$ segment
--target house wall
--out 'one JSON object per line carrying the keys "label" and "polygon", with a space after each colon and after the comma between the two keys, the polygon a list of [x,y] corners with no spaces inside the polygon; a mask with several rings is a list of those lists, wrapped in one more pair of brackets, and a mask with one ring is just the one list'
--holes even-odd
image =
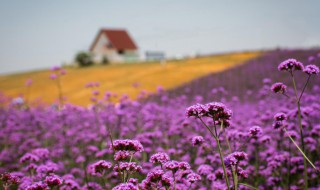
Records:
{"label": "house wall", "polygon": [[105,56],[107,57],[110,62],[116,62],[114,63],[125,62],[129,62],[138,61],[139,59],[138,51],[134,50],[124,50],[123,54],[119,54],[118,51],[112,48],[108,48],[107,45],[108,43],[109,45],[109,41],[107,37],[101,33],[100,33],[96,44],[91,52],[94,54],[94,60],[97,62],[101,62],[102,58]]}

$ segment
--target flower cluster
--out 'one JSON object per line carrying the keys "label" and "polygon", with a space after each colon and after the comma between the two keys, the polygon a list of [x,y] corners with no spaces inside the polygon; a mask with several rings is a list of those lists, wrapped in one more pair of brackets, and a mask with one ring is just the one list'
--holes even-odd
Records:
{"label": "flower cluster", "polygon": [[315,65],[308,65],[304,68],[303,72],[309,75],[315,75],[319,74],[319,67],[318,67]]}
{"label": "flower cluster", "polygon": [[204,140],[205,139],[201,136],[196,136],[192,138],[192,145],[194,146],[198,146],[203,144]]}
{"label": "flower cluster", "polygon": [[92,175],[100,175],[104,173],[106,169],[107,170],[109,169],[113,166],[112,165],[110,162],[103,160],[99,160],[101,161],[98,161],[89,166],[89,170]]}
{"label": "flower cluster", "polygon": [[20,179],[18,176],[8,173],[3,173],[5,174],[1,174],[0,177],[0,181],[7,187],[11,186],[12,185],[19,184],[21,180]]}
{"label": "flower cluster", "polygon": [[280,112],[276,114],[275,113],[274,118],[273,127],[276,129],[278,129],[286,126],[287,115],[284,113]]}
{"label": "flower cluster", "polygon": [[165,153],[159,152],[160,153],[153,154],[150,158],[150,162],[153,163],[157,163],[164,164],[170,160],[170,159],[169,155]]}
{"label": "flower cluster", "polygon": [[132,162],[120,162],[119,165],[120,166],[116,165],[114,167],[114,171],[119,172],[124,171],[132,173],[136,172],[140,172],[142,171],[142,167],[138,165],[136,164],[138,163]]}
{"label": "flower cluster", "polygon": [[138,141],[136,140],[126,139],[124,140],[115,140],[113,143],[113,148],[111,144],[110,148],[115,150],[116,151],[127,151],[138,152],[142,152],[144,150],[142,144]]}
{"label": "flower cluster", "polygon": [[217,124],[222,125],[225,127],[229,127],[230,125],[230,120],[232,115],[232,111],[226,107],[223,103],[217,102],[212,102],[204,105],[200,104],[198,104],[188,107],[186,111],[186,116],[189,117],[198,117],[196,118],[208,117],[212,118],[216,123]]}
{"label": "flower cluster", "polygon": [[225,160],[226,166],[237,166],[240,162],[241,161],[248,159],[248,155],[244,152],[235,152],[231,154],[226,157]]}
{"label": "flower cluster", "polygon": [[63,181],[59,176],[55,175],[50,175],[46,177],[45,180],[46,184],[51,188],[56,187],[62,185]]}
{"label": "flower cluster", "polygon": [[291,72],[297,70],[303,70],[304,68],[303,64],[295,59],[288,59],[279,64],[278,69],[280,71],[289,71]]}
{"label": "flower cluster", "polygon": [[287,90],[287,86],[280,82],[276,82],[278,83],[274,83],[271,87],[271,91],[275,92],[273,93],[277,93],[284,94]]}
{"label": "flower cluster", "polygon": [[139,190],[137,186],[132,183],[122,183],[118,185],[111,189],[114,190]]}
{"label": "flower cluster", "polygon": [[262,131],[261,127],[257,126],[254,126],[250,128],[249,131],[249,137],[253,138],[257,138],[261,136],[262,136]]}

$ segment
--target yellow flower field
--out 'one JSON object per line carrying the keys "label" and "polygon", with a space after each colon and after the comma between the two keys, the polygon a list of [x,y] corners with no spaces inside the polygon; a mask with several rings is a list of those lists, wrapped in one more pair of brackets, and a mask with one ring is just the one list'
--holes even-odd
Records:
{"label": "yellow flower field", "polygon": [[[84,87],[89,82],[100,82],[99,89],[101,98],[107,90],[117,94],[127,94],[134,100],[141,90],[145,90],[149,92],[155,92],[158,85],[166,89],[171,89],[205,75],[216,72],[219,72],[241,64],[248,60],[261,55],[261,52],[246,52],[244,53],[237,53],[218,55],[205,57],[193,58],[177,61],[169,61],[164,65],[157,63],[142,63],[114,65],[101,65],[85,68],[65,68],[67,74],[61,78],[63,95],[67,97],[67,101],[79,105],[85,105],[90,104],[91,90]],[[38,71],[15,74],[0,76],[0,91],[8,96],[16,97],[28,93],[28,100],[34,100],[39,99],[47,103],[52,103],[58,98],[58,91],[54,82],[49,78],[51,70],[44,70]],[[25,82],[31,78],[33,82],[27,93]],[[136,83],[140,86],[137,88],[132,85]]]}

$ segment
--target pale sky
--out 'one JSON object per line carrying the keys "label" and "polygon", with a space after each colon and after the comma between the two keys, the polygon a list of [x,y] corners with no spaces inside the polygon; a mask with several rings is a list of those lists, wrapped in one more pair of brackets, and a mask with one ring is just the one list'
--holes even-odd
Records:
{"label": "pale sky", "polygon": [[290,48],[320,46],[320,0],[314,0],[269,0],[265,1],[249,0],[238,1],[216,0],[97,0],[0,0],[0,73],[10,73],[50,67],[72,61],[75,54],[79,51],[88,49],[100,28],[106,27],[127,29],[138,45],[142,54],[147,50],[158,50],[163,51],[169,56],[176,56],[193,55],[197,53],[203,54],[282,47]]}

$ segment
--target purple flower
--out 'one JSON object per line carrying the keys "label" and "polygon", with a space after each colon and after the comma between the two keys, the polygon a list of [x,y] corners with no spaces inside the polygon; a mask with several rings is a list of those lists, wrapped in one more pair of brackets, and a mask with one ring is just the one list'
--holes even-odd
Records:
{"label": "purple flower", "polygon": [[304,68],[303,72],[309,75],[315,74],[314,75],[320,74],[319,73],[319,67],[318,67],[315,65],[308,65]]}
{"label": "purple flower", "polygon": [[35,155],[30,153],[26,153],[25,155],[21,157],[20,162],[23,163],[32,163],[37,162],[39,161],[39,157]]}
{"label": "purple flower", "polygon": [[168,176],[169,175],[164,174],[163,176],[162,174],[161,181],[162,186],[167,187],[173,186],[173,178]]}
{"label": "purple flower", "polygon": [[150,182],[157,182],[162,179],[162,175],[164,174],[164,171],[160,169],[152,171],[147,174],[147,178],[146,179]]}
{"label": "purple flower", "polygon": [[[142,145],[139,141],[135,140],[126,139],[124,140],[115,140],[113,144],[113,149],[114,147],[115,151],[125,151],[142,152],[144,150]],[[112,145],[110,148],[112,149]]]}
{"label": "purple flower", "polygon": [[163,164],[169,161],[170,160],[170,156],[169,158],[168,154],[164,153],[160,153],[162,152],[154,154],[150,157],[150,162],[153,163],[158,163]]}
{"label": "purple flower", "polygon": [[271,91],[275,92],[273,93],[277,93],[284,94],[286,92],[287,88],[287,86],[280,82],[276,82],[278,83],[274,83],[271,87]]}
{"label": "purple flower", "polygon": [[179,168],[179,162],[178,162],[174,160],[170,161],[169,161],[164,164],[164,168],[168,170],[171,170],[174,174]]}
{"label": "purple flower", "polygon": [[111,168],[112,166],[112,164],[111,163],[104,160],[99,160],[101,161],[98,161],[95,163],[89,166],[92,175],[103,174],[105,170],[107,170]]}
{"label": "purple flower", "polygon": [[232,115],[232,111],[226,107],[223,103],[217,102],[211,102],[204,105],[207,107],[208,111],[208,115],[215,119],[216,121],[221,120],[228,120],[230,119]]}
{"label": "purple flower", "polygon": [[242,169],[243,168],[239,167],[237,169],[237,173],[240,177],[244,178],[248,178],[249,175],[247,171]]}
{"label": "purple flower", "polygon": [[111,189],[114,190],[139,190],[138,187],[131,183],[122,183],[118,185]]}
{"label": "purple flower", "polygon": [[201,164],[197,170],[197,174],[198,173],[201,175],[210,175],[208,174],[212,173],[213,169],[210,165],[204,164],[202,166]]}
{"label": "purple flower", "polygon": [[279,64],[278,69],[280,71],[289,71],[291,72],[297,70],[303,70],[304,68],[303,64],[300,62],[294,59],[288,59]]}
{"label": "purple flower", "polygon": [[201,104],[198,104],[191,106],[187,108],[186,115],[188,117],[193,117],[191,116],[197,117],[201,117],[206,116],[208,111],[206,106],[205,106]]}
{"label": "purple flower", "polygon": [[204,141],[204,138],[201,136],[196,136],[192,138],[192,144],[193,146],[202,145]]}
{"label": "purple flower", "polygon": [[118,172],[121,171],[125,171],[133,173],[136,172],[142,172],[142,167],[138,165],[134,162],[120,162],[119,166],[116,164],[114,167],[114,171]]}
{"label": "purple flower", "polygon": [[48,159],[49,157],[49,150],[46,148],[37,148],[39,149],[34,149],[32,152],[32,153],[42,159]]}
{"label": "purple flower", "polygon": [[235,152],[229,155],[225,158],[225,162],[226,166],[231,167],[229,166],[234,166],[238,165],[240,161],[246,160],[248,157],[248,155],[244,152]]}
{"label": "purple flower", "polygon": [[179,162],[178,166],[179,164],[179,169],[182,170],[189,170],[191,168],[189,164],[190,163],[184,162]]}
{"label": "purple flower", "polygon": [[262,135],[262,131],[261,127],[257,126],[254,126],[250,128],[249,131],[249,136],[252,138],[256,138],[261,136]]}
{"label": "purple flower", "polygon": [[117,151],[114,156],[114,160],[118,161],[122,161],[127,159],[131,156],[130,152],[126,151]]}
{"label": "purple flower", "polygon": [[280,112],[274,115],[274,120],[277,121],[283,121],[287,120],[287,115],[284,113]]}
{"label": "purple flower", "polygon": [[50,175],[46,177],[45,180],[46,184],[51,188],[56,187],[61,185],[63,181],[59,176],[55,175]]}
{"label": "purple flower", "polygon": [[49,190],[48,186],[46,186],[48,185],[42,182],[37,182],[33,184],[28,186],[26,189],[27,190]]}
{"label": "purple flower", "polygon": [[187,175],[187,181],[191,183],[193,183],[197,181],[201,180],[201,176],[195,173],[191,173]]}
{"label": "purple flower", "polygon": [[13,185],[11,184],[16,184],[20,183],[20,178],[18,176],[8,173],[3,173],[5,174],[1,174],[0,177],[0,181],[1,181],[8,186]]}

